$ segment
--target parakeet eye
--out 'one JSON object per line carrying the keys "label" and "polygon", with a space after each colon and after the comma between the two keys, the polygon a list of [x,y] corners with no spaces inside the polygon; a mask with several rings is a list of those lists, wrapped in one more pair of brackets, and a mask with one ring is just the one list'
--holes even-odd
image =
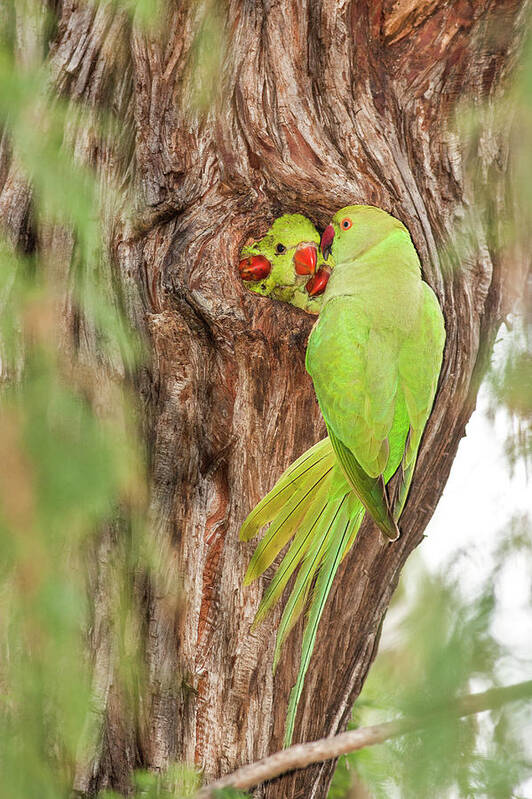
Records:
{"label": "parakeet eye", "polygon": [[347,230],[352,227],[352,222],[349,218],[345,218],[341,221],[341,225],[342,229]]}
{"label": "parakeet eye", "polygon": [[276,252],[277,254],[281,254],[285,252],[286,251],[286,247],[283,244],[279,243],[276,246]]}

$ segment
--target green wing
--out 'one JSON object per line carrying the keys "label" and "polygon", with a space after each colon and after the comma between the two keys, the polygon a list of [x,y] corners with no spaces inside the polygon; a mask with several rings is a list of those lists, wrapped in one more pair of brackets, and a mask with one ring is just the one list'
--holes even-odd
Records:
{"label": "green wing", "polygon": [[333,431],[329,429],[329,435],[333,449],[344,474],[349,484],[368,510],[379,527],[392,541],[398,539],[399,531],[393,516],[391,506],[384,485],[382,477],[378,479],[372,478],[367,475],[349,449],[336,436]]}
{"label": "green wing", "polygon": [[[391,434],[405,441],[408,431],[407,420],[396,419],[396,402],[398,386],[398,344],[396,332],[389,329],[380,330],[371,325],[360,300],[353,296],[335,298],[325,306],[311,335],[307,349],[307,369],[310,373],[335,452],[349,483],[384,533],[393,540],[398,536],[398,529],[390,508],[383,477],[390,460]],[[394,430],[394,421],[403,422]]]}
{"label": "green wing", "polygon": [[404,506],[413,473],[422,435],[432,408],[441,367],[445,337],[444,319],[436,295],[427,284],[423,282],[423,297],[421,313],[417,324],[411,334],[402,344],[399,354],[399,390],[409,423],[408,437],[405,444],[400,466],[403,478],[398,482],[394,501],[394,514],[397,519]]}
{"label": "green wing", "polygon": [[[408,336],[392,327],[371,326],[360,299],[354,296],[337,297],[326,305],[311,335],[307,351],[307,368],[313,379],[316,392],[334,450],[348,481],[381,530],[392,540],[398,536],[397,521],[405,502],[422,433],[431,409],[438,379],[445,336],[442,314],[435,295],[427,285],[423,283],[423,302],[417,322]],[[385,484],[399,470],[393,494],[388,492]]]}

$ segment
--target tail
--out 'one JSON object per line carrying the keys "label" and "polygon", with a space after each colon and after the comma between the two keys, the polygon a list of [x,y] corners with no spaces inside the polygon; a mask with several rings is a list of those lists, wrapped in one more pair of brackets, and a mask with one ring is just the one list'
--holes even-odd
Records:
{"label": "tail", "polygon": [[261,575],[272,563],[281,550],[292,541],[263,597],[254,621],[254,627],[260,623],[280,597],[294,571],[299,567],[297,576],[283,613],[277,635],[274,659],[274,670],[278,663],[282,646],[308,601],[308,615],[304,632],[301,661],[298,676],[290,695],[285,732],[285,747],[291,743],[298,704],[312,653],[319,623],[334,577],[343,558],[353,544],[364,515],[365,509],[346,481],[336,459],[329,438],[325,438],[305,453],[287,469],[274,487],[255,508],[243,524],[240,535],[242,540],[251,540],[265,524],[270,524],[269,529],[258,545],[249,565],[244,582],[247,585]]}

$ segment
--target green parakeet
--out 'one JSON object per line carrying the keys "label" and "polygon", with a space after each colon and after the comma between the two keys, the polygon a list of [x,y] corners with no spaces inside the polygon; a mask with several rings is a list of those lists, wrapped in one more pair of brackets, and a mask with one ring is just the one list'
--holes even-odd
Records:
{"label": "green parakeet", "polygon": [[327,266],[319,249],[320,236],[313,224],[301,214],[287,214],[277,219],[263,238],[244,247],[241,252],[241,260],[239,266],[240,275],[249,289],[259,294],[289,303],[312,313],[318,313],[321,305],[321,298],[332,267]]}
{"label": "green parakeet", "polygon": [[278,662],[281,646],[310,597],[298,677],[290,695],[284,745],[291,743],[296,713],[322,612],[339,564],[352,545],[366,510],[387,538],[393,540],[400,534],[397,523],[406,500],[423,431],[430,413],[438,381],[445,338],[444,320],[435,294],[422,279],[419,260],[406,226],[379,208],[364,205],[346,207],[337,212],[322,236],[321,247],[325,259],[331,251],[336,265],[325,288],[319,317],[307,345],[306,365],[313,382],[329,436],[310,449],[290,467],[244,522],[240,536],[247,541],[269,522],[271,526],[254,553],[244,582],[248,583],[264,572],[287,543],[292,542],[264,595],[255,620],[260,621],[279,598],[290,576],[299,567],[294,585],[284,610],[277,636],[274,665]]}

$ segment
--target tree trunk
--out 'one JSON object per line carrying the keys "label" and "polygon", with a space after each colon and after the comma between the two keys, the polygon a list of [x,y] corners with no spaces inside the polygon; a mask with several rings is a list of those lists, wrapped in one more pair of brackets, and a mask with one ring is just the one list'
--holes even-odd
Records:
{"label": "tree trunk", "polygon": [[[420,541],[444,487],[499,325],[509,309],[524,266],[510,271],[498,252],[496,230],[507,200],[507,134],[498,131],[490,110],[516,57],[525,10],[523,0],[324,0],[169,2],[162,33],[144,33],[132,26],[125,12],[106,4],[98,7],[75,0],[50,1],[59,17],[48,54],[58,94],[111,110],[121,121],[121,137],[104,145],[92,131],[78,141],[77,152],[99,170],[102,181],[121,181],[124,203],[135,197],[134,220],[121,208],[109,209],[114,291],[150,346],[150,365],[135,379],[150,467],[150,516],[153,539],[163,556],[159,585],[135,587],[140,607],[147,680],[142,704],[129,710],[115,686],[106,617],[105,568],[119,532],[103,541],[95,569],[93,654],[102,733],[90,762],[79,765],[75,788],[85,794],[107,786],[127,791],[133,767],[163,769],[175,760],[197,764],[209,780],[281,747],[288,696],[298,669],[302,624],[292,634],[274,679],[271,668],[278,611],[256,632],[249,629],[266,581],[243,589],[242,579],[254,545],[241,545],[237,533],[244,517],[296,456],[325,435],[324,426],[304,364],[305,343],[314,320],[297,309],[247,293],[238,277],[239,250],[249,236],[259,237],[279,213],[302,212],[323,228],[338,207],[358,202],[379,205],[408,226],[422,261],[424,277],[438,295],[446,319],[447,341],[440,387],[424,439],[398,542],[390,545],[366,522],[336,579],[323,617],[296,723],[295,742],[318,738],[344,728],[377,650],[382,621],[405,560]],[[31,249],[31,193],[0,142],[0,214],[16,242]],[[277,779],[263,788],[264,797],[325,797],[334,764],[329,762]],[[216,14],[215,30],[226,36],[219,72],[204,70],[195,57],[205,13]],[[458,98],[476,106],[483,121],[477,141],[467,141],[454,128],[453,118]],[[72,240],[52,234],[38,236],[37,245],[54,253],[66,287]],[[470,228],[462,249],[444,248],[476,201],[486,205],[485,188],[490,190],[487,213]],[[213,80],[217,86],[209,109],[198,106],[196,89]],[[184,603],[179,609],[167,597],[181,586]],[[475,181],[465,166],[476,158]]]}

